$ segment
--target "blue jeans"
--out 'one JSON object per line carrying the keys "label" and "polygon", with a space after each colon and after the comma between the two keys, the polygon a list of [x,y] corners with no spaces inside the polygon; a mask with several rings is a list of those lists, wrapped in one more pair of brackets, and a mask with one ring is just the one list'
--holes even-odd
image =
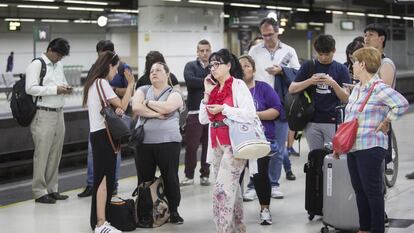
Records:
{"label": "blue jeans", "polygon": [[[93,161],[92,148],[90,140],[88,142],[88,146],[87,165],[87,186],[92,187],[93,185]],[[121,159],[121,152],[118,152],[117,156],[115,174],[115,187],[113,188],[117,189],[118,186],[119,170]]]}
{"label": "blue jeans", "polygon": [[384,233],[384,213],[383,170],[383,162],[388,151],[380,147],[375,147],[369,149],[352,152],[348,154],[347,158],[348,168],[350,175],[352,185],[355,192],[358,209],[360,230],[365,231],[369,231],[372,233]]}
{"label": "blue jeans", "polygon": [[284,121],[275,121],[275,130],[276,134],[275,138],[278,145],[279,149],[276,154],[271,157],[269,163],[269,176],[272,187],[275,186],[280,186],[279,181],[281,175],[282,163],[286,172],[291,171],[291,165],[287,150],[286,145],[288,134],[288,123]]}

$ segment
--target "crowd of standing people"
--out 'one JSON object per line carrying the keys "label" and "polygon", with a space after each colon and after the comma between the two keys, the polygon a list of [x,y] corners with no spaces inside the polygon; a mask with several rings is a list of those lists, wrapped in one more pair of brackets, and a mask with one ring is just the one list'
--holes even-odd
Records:
{"label": "crowd of standing people", "polygon": [[[162,177],[170,213],[169,221],[174,224],[183,224],[184,220],[178,211],[181,197],[180,186],[194,185],[195,169],[197,165],[197,150],[201,144],[200,185],[212,187],[213,220],[219,233],[246,232],[243,215],[243,200],[250,201],[258,198],[260,206],[259,216],[261,225],[271,225],[270,198],[280,199],[285,197],[279,184],[283,165],[287,180],[296,180],[288,154],[298,154],[291,148],[294,131],[290,131],[284,106],[284,98],[287,94],[309,90],[315,109],[313,116],[303,131],[310,151],[323,148],[325,144],[331,142],[337,127],[341,122],[336,106],[347,104],[345,111],[345,122],[356,117],[359,121],[357,140],[348,156],[348,166],[353,187],[356,193],[360,225],[359,233],[384,233],[384,218],[383,163],[390,155],[389,141],[390,122],[402,115],[408,108],[408,101],[395,90],[396,68],[393,62],[383,53],[387,38],[386,30],[380,25],[367,25],[363,39],[358,37],[347,46],[346,65],[333,60],[336,49],[334,36],[322,34],[316,37],[313,44],[316,57],[300,65],[295,49],[280,40],[278,23],[272,18],[265,18],[258,24],[261,37],[254,40],[247,54],[237,57],[225,48],[213,52],[209,41],[201,39],[196,46],[197,59],[187,63],[184,70],[184,78],[188,93],[186,103],[180,90],[178,80],[171,72],[162,54],[158,50],[147,53],[144,74],[136,83],[129,66],[120,60],[111,41],[105,40],[98,42],[96,48],[98,57],[88,74],[84,89],[83,104],[88,110],[90,129],[88,155],[88,178],[86,188],[78,197],[92,196],[91,203],[90,226],[96,232],[120,232],[107,221],[108,210],[112,195],[117,194],[118,176],[121,155],[108,136],[104,118],[100,112],[104,103],[112,106],[119,115],[128,114],[144,122],[145,136],[135,155],[138,183],[153,181],[158,167]],[[62,108],[64,95],[71,94],[72,88],[67,83],[60,60],[69,54],[70,46],[66,39],[58,38],[51,41],[41,60],[34,60],[26,70],[26,92],[36,98],[38,111],[30,127],[35,145],[34,160],[33,193],[36,202],[52,204],[69,197],[58,192],[57,175],[62,151],[65,128]],[[236,158],[232,149],[230,132],[225,120],[229,119],[241,122],[253,122],[257,117],[262,123],[266,138],[271,148],[269,155],[252,162]],[[185,104],[187,109],[185,137],[185,178],[179,182],[178,169],[182,138],[179,124],[181,112]],[[243,195],[240,183],[246,167],[249,168],[250,181]],[[372,86],[373,92],[362,114],[356,111]],[[46,63],[46,73],[41,83],[42,62]]]}

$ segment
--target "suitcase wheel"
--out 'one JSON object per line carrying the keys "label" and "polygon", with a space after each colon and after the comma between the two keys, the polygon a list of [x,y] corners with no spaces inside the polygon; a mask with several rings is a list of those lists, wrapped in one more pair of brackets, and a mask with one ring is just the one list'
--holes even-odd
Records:
{"label": "suitcase wheel", "polygon": [[320,232],[323,233],[329,233],[329,229],[326,225],[325,227],[322,227]]}
{"label": "suitcase wheel", "polygon": [[312,214],[309,214],[308,218],[311,222],[314,218],[316,216]]}

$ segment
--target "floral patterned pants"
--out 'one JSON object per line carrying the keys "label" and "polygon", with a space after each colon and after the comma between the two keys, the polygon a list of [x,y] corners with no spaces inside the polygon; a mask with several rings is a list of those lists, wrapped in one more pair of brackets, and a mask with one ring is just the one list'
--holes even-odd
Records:
{"label": "floral patterned pants", "polygon": [[213,193],[213,217],[219,233],[246,233],[246,227],[243,222],[243,203],[239,181],[241,173],[245,166],[246,160],[243,160],[234,158],[232,151],[231,146],[227,145],[218,145],[214,150],[213,170],[214,170],[215,181]]}

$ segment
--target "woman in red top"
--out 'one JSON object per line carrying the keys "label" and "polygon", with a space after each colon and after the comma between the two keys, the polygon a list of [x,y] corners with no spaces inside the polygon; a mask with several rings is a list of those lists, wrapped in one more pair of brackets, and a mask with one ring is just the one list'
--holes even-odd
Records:
{"label": "woman in red top", "polygon": [[241,122],[252,122],[257,117],[253,99],[246,85],[242,79],[242,70],[237,58],[226,49],[222,49],[212,54],[209,59],[211,74],[204,79],[205,94],[200,106],[199,120],[203,124],[209,123],[209,144],[207,156],[207,162],[213,165],[214,175],[216,179],[213,192],[213,213],[215,222],[219,233],[243,233],[247,231],[243,222],[243,211],[240,185],[238,181],[241,173],[245,165],[246,161],[234,157],[232,151],[228,126],[224,124],[223,120],[227,118]]}

